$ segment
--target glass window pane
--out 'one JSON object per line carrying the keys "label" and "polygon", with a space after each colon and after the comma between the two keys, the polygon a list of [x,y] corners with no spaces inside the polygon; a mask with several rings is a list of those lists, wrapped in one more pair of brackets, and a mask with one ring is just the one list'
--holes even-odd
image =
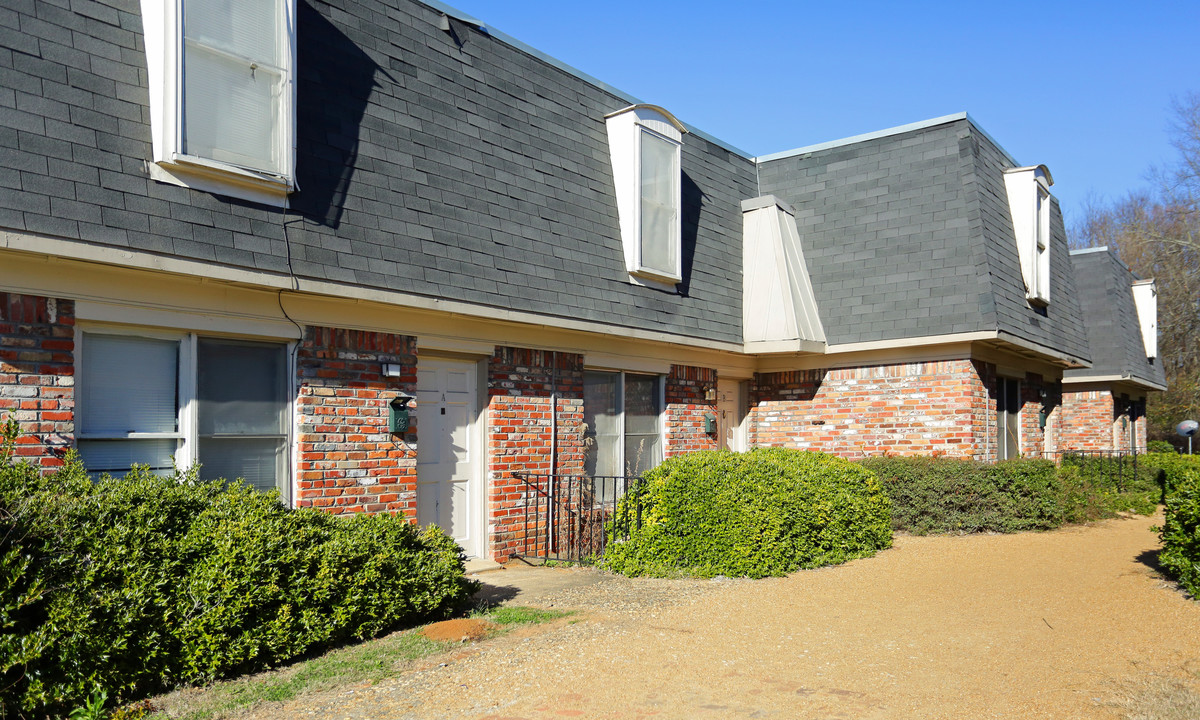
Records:
{"label": "glass window pane", "polygon": [[201,436],[219,434],[252,435],[278,435],[286,432],[284,423],[286,407],[285,349],[283,345],[200,339],[197,350],[198,432]]}
{"label": "glass window pane", "polygon": [[640,171],[640,245],[642,266],[668,273],[675,273],[677,264],[676,229],[679,196],[678,187],[679,169],[677,163],[677,146],[644,130],[640,135],[641,140]]}
{"label": "glass window pane", "polygon": [[184,0],[184,35],[189,40],[195,41],[258,61],[281,65],[279,36],[281,4],[278,0]]}
{"label": "glass window pane", "polygon": [[611,476],[620,474],[619,460],[620,452],[620,424],[618,400],[619,373],[585,371],[584,384],[585,463],[585,472],[591,476]]}
{"label": "glass window pane", "polygon": [[105,472],[115,475],[121,475],[128,471],[133,464],[148,465],[155,474],[170,475],[173,471],[172,455],[176,452],[178,443],[173,439],[138,439],[134,440],[78,440],[78,452],[90,476],[96,477]]}
{"label": "glass window pane", "polygon": [[89,333],[84,336],[78,392],[80,400],[79,432],[94,434],[123,434],[131,432],[175,432],[177,428],[177,399],[178,341]]}
{"label": "glass window pane", "polygon": [[661,460],[661,435],[656,434],[627,434],[625,442],[625,467],[624,474],[629,477],[637,477],[659,464]]}
{"label": "glass window pane", "polygon": [[647,376],[627,374],[625,378],[625,429],[628,434],[657,434],[659,430],[659,417],[661,413],[659,385],[660,378],[656,376]]}
{"label": "glass window pane", "polygon": [[276,173],[282,173],[278,143],[282,98],[282,75],[263,67],[251,68],[249,64],[212,52],[206,48],[188,43],[185,50],[184,93],[184,152],[191,155]]}
{"label": "glass window pane", "polygon": [[283,461],[286,442],[281,438],[203,438],[199,440],[198,460],[201,464],[200,475],[203,480],[222,478],[230,481],[241,478],[257,489],[266,491],[281,486]]}

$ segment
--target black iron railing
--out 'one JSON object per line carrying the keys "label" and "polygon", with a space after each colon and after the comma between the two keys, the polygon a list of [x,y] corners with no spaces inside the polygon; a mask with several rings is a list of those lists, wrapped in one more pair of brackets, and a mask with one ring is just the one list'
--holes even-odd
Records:
{"label": "black iron railing", "polygon": [[1138,475],[1138,454],[1134,451],[1094,450],[1067,450],[1051,453],[1046,456],[1063,466],[1076,467],[1086,476],[1101,479],[1118,492],[1124,492],[1137,483]]}
{"label": "black iron railing", "polygon": [[517,555],[529,559],[552,560],[591,564],[601,559],[607,542],[628,538],[631,531],[641,526],[641,505],[637,498],[641,478],[618,476],[590,476],[517,472],[512,475],[523,482],[524,516],[522,526],[519,531]]}

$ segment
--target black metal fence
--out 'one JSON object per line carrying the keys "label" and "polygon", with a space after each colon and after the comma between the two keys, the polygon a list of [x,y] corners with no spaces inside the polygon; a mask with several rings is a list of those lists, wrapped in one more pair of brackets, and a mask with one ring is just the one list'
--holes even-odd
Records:
{"label": "black metal fence", "polygon": [[641,478],[617,476],[587,476],[517,472],[512,475],[524,483],[524,520],[519,533],[517,555],[525,558],[591,564],[602,556],[607,542],[628,538],[630,531],[641,526],[641,504],[636,500]]}
{"label": "black metal fence", "polygon": [[1133,451],[1093,450],[1066,450],[1047,454],[1048,459],[1054,460],[1061,466],[1078,467],[1084,475],[1094,478],[1100,478],[1118,492],[1124,492],[1136,484],[1138,476],[1138,454]]}

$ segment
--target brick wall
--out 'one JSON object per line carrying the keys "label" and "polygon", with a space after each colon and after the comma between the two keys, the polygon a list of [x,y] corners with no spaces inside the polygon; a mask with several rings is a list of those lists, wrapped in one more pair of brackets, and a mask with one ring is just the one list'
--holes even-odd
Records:
{"label": "brick wall", "polygon": [[750,438],[751,446],[778,446],[817,450],[849,457],[859,457],[882,454],[921,455],[941,454],[958,457],[983,457],[987,450],[987,436],[982,433],[989,403],[984,364],[961,360],[835,369],[804,370],[756,375],[751,387]]}
{"label": "brick wall", "polygon": [[1144,416],[1144,398],[1131,399],[1127,396],[1115,396],[1108,387],[1090,386],[1063,393],[1063,435],[1060,444],[1063,450],[1102,450],[1131,451],[1131,446],[1129,426],[1132,422],[1138,450],[1144,451],[1146,443],[1147,422]]}
{"label": "brick wall", "polygon": [[688,366],[672,365],[666,380],[665,393],[665,425],[666,439],[665,456],[669,457],[678,454],[719,448],[717,433],[705,433],[705,415],[710,414],[716,418],[716,400],[705,400],[706,395],[710,389],[715,390],[717,379],[717,370]]}
{"label": "brick wall", "polygon": [[[583,356],[579,354],[498,346],[488,363],[488,423],[487,430],[489,487],[487,495],[488,557],[504,561],[516,552],[523,552],[525,507],[538,499],[523,482],[513,477],[514,472],[581,474],[583,469]],[[557,396],[557,418],[551,401]],[[555,423],[557,443],[551,443]]]}
{"label": "brick wall", "polygon": [[13,417],[20,423],[22,433],[15,451],[18,456],[47,469],[62,465],[62,456],[74,441],[74,301],[0,292],[0,421]]}
{"label": "brick wall", "polygon": [[[299,392],[297,406],[299,464],[295,495],[295,505],[318,507],[333,513],[354,512],[397,512],[416,519],[416,431],[412,429],[401,438],[388,432],[388,403],[398,393],[416,394],[416,338],[391,334],[308,326],[298,353]],[[381,364],[396,363],[403,369],[399,377],[383,377]]]}

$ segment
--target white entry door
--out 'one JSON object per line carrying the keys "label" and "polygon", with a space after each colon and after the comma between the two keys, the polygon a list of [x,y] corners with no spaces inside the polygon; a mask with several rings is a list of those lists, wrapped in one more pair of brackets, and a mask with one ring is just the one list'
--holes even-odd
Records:
{"label": "white entry door", "polygon": [[476,363],[460,361],[420,359],[418,365],[417,402],[418,473],[417,496],[417,517],[420,524],[434,523],[443,528],[464,550],[468,556],[482,556],[482,497],[479,471],[482,455],[478,433],[478,404]]}
{"label": "white entry door", "polygon": [[747,440],[745,430],[746,384],[735,380],[718,379],[717,389],[718,397],[717,403],[718,421],[718,447],[738,452],[747,450]]}

